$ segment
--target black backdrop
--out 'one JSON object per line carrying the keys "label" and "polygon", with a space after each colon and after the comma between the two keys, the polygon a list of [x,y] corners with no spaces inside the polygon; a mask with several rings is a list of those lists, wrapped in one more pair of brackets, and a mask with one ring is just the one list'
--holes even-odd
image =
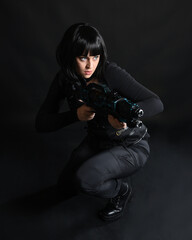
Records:
{"label": "black backdrop", "polygon": [[184,1],[150,1],[152,0],[144,1],[111,1],[110,3],[106,1],[97,1],[90,3],[90,1],[39,1],[4,1],[1,11],[2,34],[1,53],[2,65],[1,76],[1,82],[3,85],[1,96],[3,105],[1,109],[2,114],[5,125],[9,130],[15,131],[15,127],[20,127],[25,125],[28,130],[33,128],[34,115],[44,98],[48,87],[58,68],[55,57],[55,49],[67,27],[76,22],[84,21],[92,24],[98,28],[105,39],[109,55],[109,59],[116,62],[121,66],[125,68],[139,81],[160,95],[165,105],[165,111],[163,115],[159,116],[158,122],[156,118],[149,120],[162,127],[167,127],[172,129],[185,128],[190,125],[192,119],[189,106],[192,104],[191,93],[191,54],[192,22],[189,4]]}
{"label": "black backdrop", "polygon": [[[163,101],[165,109],[164,113],[147,120],[154,132],[158,130],[165,133],[166,137],[173,136],[179,139],[188,135],[192,119],[191,108],[192,101],[191,94],[191,80],[192,76],[191,63],[192,19],[189,5],[184,1],[159,0],[131,1],[97,1],[93,2],[87,1],[22,1],[14,1],[6,0],[1,2],[1,62],[1,122],[3,141],[6,146],[12,142],[14,146],[25,144],[29,141],[48,141],[46,144],[52,144],[52,135],[59,140],[65,141],[64,137],[64,131],[42,136],[36,135],[34,127],[35,115],[44,99],[50,84],[58,69],[55,57],[55,50],[64,32],[71,24],[84,21],[90,23],[99,29],[105,40],[108,50],[109,60],[116,62],[130,73],[140,82],[158,94]],[[73,141],[73,132],[67,136],[66,142]],[[75,126],[82,136],[79,126]]]}
{"label": "black backdrop", "polygon": [[165,109],[164,113],[147,120],[146,124],[151,127],[152,136],[161,134],[171,143],[182,142],[183,139],[190,139],[192,115],[191,110],[192,99],[191,94],[192,63],[191,59],[192,25],[191,9],[189,5],[190,1],[166,0],[134,0],[90,1],[86,0],[78,1],[71,0],[67,1],[57,0],[53,1],[7,0],[1,0],[1,86],[0,90],[1,106],[1,134],[2,142],[0,178],[1,186],[1,202],[38,190],[55,183],[58,175],[63,165],[63,156],[68,157],[72,148],[81,140],[84,135],[81,124],[75,124],[55,133],[43,134],[36,134],[34,126],[35,116],[46,94],[50,84],[58,69],[55,57],[55,50],[65,30],[72,24],[78,22],[88,22],[99,29],[105,40],[108,50],[109,60],[114,61],[127,70],[137,80],[160,96],[164,104]]}

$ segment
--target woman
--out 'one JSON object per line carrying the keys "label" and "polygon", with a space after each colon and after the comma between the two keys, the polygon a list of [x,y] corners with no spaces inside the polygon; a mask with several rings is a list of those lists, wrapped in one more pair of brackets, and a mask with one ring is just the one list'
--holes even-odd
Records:
{"label": "woman", "polygon": [[[158,96],[140,84],[128,73],[115,64],[107,61],[107,54],[105,44],[98,30],[86,23],[79,23],[71,26],[65,33],[62,40],[59,45],[56,52],[57,61],[61,68],[52,83],[47,96],[37,115],[36,122],[36,129],[40,132],[47,132],[57,130],[78,121],[87,121],[87,135],[80,145],[72,152],[71,157],[61,175],[59,179],[58,184],[66,196],[73,195],[79,190],[92,195],[109,199],[106,207],[99,212],[99,216],[104,220],[108,221],[117,219],[122,216],[126,203],[130,200],[132,193],[131,185],[126,179],[133,174],[145,164],[150,152],[148,141],[149,135],[144,124],[140,127],[136,127],[132,128],[128,127],[126,122],[121,121],[109,113],[96,110],[85,104],[79,96],[79,90],[92,83],[105,85],[119,94],[137,104],[144,112],[144,117],[149,117],[155,115],[163,110],[163,105]],[[60,112],[60,104],[63,99],[67,99],[70,109],[70,111]]]}

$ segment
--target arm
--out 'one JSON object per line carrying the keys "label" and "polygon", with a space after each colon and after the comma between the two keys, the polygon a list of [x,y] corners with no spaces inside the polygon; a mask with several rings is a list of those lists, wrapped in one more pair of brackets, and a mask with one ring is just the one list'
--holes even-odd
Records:
{"label": "arm", "polygon": [[163,111],[163,104],[158,96],[154,93],[139,83],[128,73],[115,64],[111,63],[107,66],[105,74],[105,78],[111,88],[116,90],[120,93],[119,94],[136,103],[140,106],[139,107],[143,109],[145,117],[149,117],[157,114]]}
{"label": "arm", "polygon": [[56,76],[51,85],[49,89],[48,93],[44,102],[37,113],[35,125],[37,131],[40,132],[48,132],[57,130],[75,122],[79,121],[78,120],[76,109],[60,113],[59,114],[59,109],[61,101],[65,99],[66,97],[63,90],[61,85],[60,82],[61,73],[59,72]]}

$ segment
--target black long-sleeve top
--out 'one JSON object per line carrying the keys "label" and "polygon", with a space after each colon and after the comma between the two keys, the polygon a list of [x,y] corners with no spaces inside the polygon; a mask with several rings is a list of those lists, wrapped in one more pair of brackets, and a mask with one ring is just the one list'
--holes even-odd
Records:
{"label": "black long-sleeve top", "polygon": [[[77,115],[77,105],[76,100],[74,96],[74,92],[72,88],[72,84],[64,78],[62,71],[59,71],[53,81],[51,85],[45,100],[40,109],[37,115],[36,120],[36,127],[37,131],[41,132],[45,132],[54,131],[64,127],[75,122],[79,121]],[[121,96],[126,98],[138,104],[144,111],[144,116],[149,117],[157,114],[163,111],[163,105],[159,97],[154,93],[142,85],[138,82],[127,72],[116,64],[107,62],[105,70],[104,77],[105,82],[111,89],[115,89]],[[67,99],[70,108],[71,109],[60,113],[60,106],[64,99]],[[101,116],[97,118],[97,112],[96,117],[92,120],[88,122],[88,126],[93,128],[97,125],[98,120]]]}

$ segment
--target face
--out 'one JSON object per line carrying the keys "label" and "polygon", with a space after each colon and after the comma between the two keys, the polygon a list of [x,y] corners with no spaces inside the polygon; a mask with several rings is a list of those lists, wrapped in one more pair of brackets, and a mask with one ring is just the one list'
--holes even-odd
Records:
{"label": "face", "polygon": [[78,74],[84,78],[90,78],[92,76],[96,69],[99,63],[100,57],[100,55],[92,56],[91,57],[89,53],[88,54],[87,56],[80,56],[76,57],[76,69]]}

